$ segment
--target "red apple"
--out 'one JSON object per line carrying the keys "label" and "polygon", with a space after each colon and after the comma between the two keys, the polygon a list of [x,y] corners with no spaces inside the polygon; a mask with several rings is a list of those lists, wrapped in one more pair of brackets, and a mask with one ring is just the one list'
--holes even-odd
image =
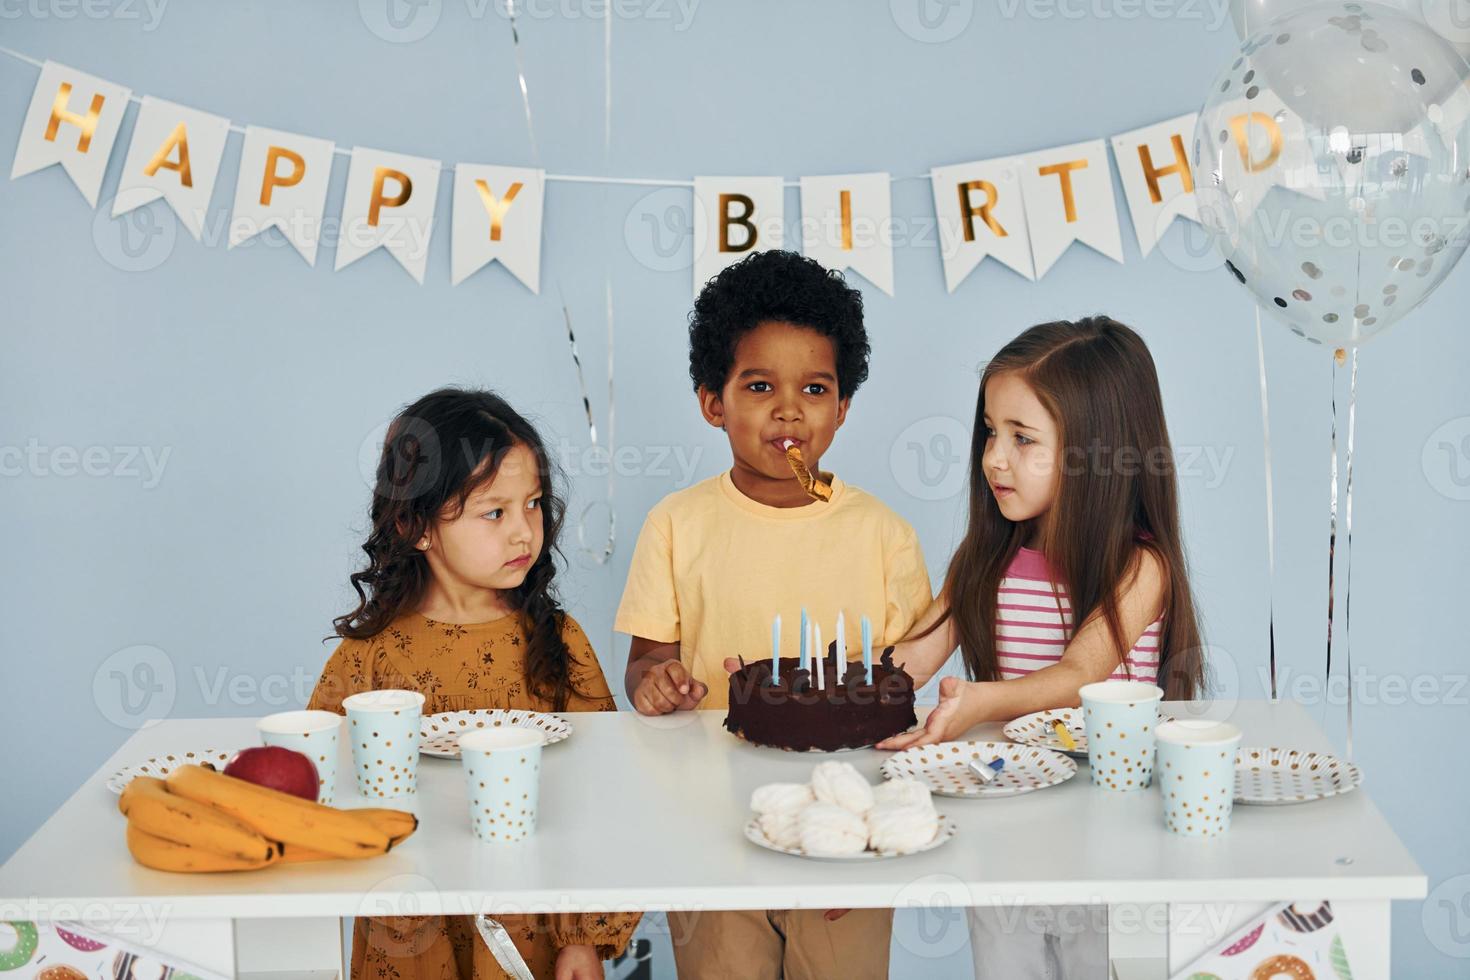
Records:
{"label": "red apple", "polygon": [[225,767],[223,774],[313,801],[318,799],[319,781],[317,769],[309,757],[301,753],[278,746],[248,748],[237,752]]}

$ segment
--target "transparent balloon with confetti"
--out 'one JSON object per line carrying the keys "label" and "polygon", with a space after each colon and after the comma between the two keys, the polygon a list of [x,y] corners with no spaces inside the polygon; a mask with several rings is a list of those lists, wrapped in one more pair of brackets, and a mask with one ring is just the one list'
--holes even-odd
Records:
{"label": "transparent balloon with confetti", "polygon": [[1447,275],[1466,249],[1470,209],[1470,69],[1449,42],[1416,18],[1380,4],[1320,3],[1287,13],[1253,35],[1213,82],[1197,123],[1192,158],[1201,221],[1213,234],[1230,273],[1297,334],[1314,343],[1336,348],[1356,346],[1384,331],[1421,303]]}

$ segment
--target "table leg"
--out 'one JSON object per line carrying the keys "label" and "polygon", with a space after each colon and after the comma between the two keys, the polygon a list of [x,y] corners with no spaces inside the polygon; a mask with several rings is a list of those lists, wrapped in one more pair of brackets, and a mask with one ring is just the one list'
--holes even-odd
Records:
{"label": "table leg", "polygon": [[348,980],[348,970],[344,955],[343,920],[336,917],[315,918],[270,918],[238,919],[234,921],[236,980]]}
{"label": "table leg", "polygon": [[1168,972],[1169,907],[1163,903],[1118,903],[1109,906],[1108,925],[1108,954],[1114,980],[1166,980]]}

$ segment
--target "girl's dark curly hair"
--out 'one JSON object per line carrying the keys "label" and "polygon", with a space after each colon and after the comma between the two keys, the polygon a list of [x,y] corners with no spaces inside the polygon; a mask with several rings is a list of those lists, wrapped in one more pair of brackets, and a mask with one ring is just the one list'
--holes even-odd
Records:
{"label": "girl's dark curly hair", "polygon": [[773,250],[755,253],[712,277],[701,290],[689,318],[690,374],[695,390],[722,391],[734,363],[736,345],[745,334],[767,320],[786,322],[816,331],[834,341],[840,398],[849,398],[868,377],[869,344],[863,321],[863,304],[861,292],[847,285],[841,273],[827,269],[814,260],[791,251]]}
{"label": "girl's dark curly hair", "polygon": [[432,576],[426,557],[414,546],[437,521],[457,518],[471,495],[494,479],[507,451],[518,445],[528,449],[537,460],[541,479],[544,545],[521,586],[504,596],[522,615],[527,636],[526,679],[529,690],[563,711],[574,688],[569,669],[571,655],[562,635],[566,617],[554,589],[559,536],[566,508],[556,489],[553,467],[537,430],[500,397],[488,391],[441,388],[406,407],[389,426],[377,468],[369,536],[362,546],[368,567],[351,575],[350,582],[360,598],[356,609],[333,620],[337,636],[355,639],[374,638],[401,614],[416,609]]}

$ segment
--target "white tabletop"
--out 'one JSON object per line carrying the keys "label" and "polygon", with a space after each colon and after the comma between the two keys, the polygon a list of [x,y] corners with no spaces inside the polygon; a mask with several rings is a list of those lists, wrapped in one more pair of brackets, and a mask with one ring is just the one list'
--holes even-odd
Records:
{"label": "white tabletop", "polygon": [[[809,860],[766,851],[743,838],[751,790],[768,781],[805,781],[819,756],[757,748],[735,739],[722,729],[723,712],[707,710],[651,720],[628,712],[572,714],[573,736],[544,750],[540,825],[534,837],[520,844],[482,844],[471,834],[459,762],[422,757],[419,795],[392,803],[420,814],[421,827],[412,839],[380,858],[273,867],[253,872],[196,875],[159,873],[134,864],[123,843],[124,822],[104,781],[120,767],[171,751],[257,744],[252,719],[166,720],[136,733],[0,870],[0,919],[75,918],[89,909],[154,910],[181,917],[281,917],[537,911],[909,906],[1317,899],[1422,899],[1427,880],[1364,790],[1294,807],[1235,807],[1233,828],[1222,838],[1201,841],[1165,831],[1157,789],[1123,794],[1094,789],[1084,763],[1076,776],[1060,786],[1012,798],[983,800],[935,798],[938,809],[958,823],[957,838],[928,853],[863,863]],[[1207,715],[1231,718],[1246,731],[1243,743],[1329,751],[1328,741],[1304,709],[1293,703],[1214,704]],[[876,783],[885,752],[858,751],[840,754]],[[986,725],[969,736],[999,738],[999,725]],[[1198,713],[1198,706],[1163,706],[1178,717]]]}

